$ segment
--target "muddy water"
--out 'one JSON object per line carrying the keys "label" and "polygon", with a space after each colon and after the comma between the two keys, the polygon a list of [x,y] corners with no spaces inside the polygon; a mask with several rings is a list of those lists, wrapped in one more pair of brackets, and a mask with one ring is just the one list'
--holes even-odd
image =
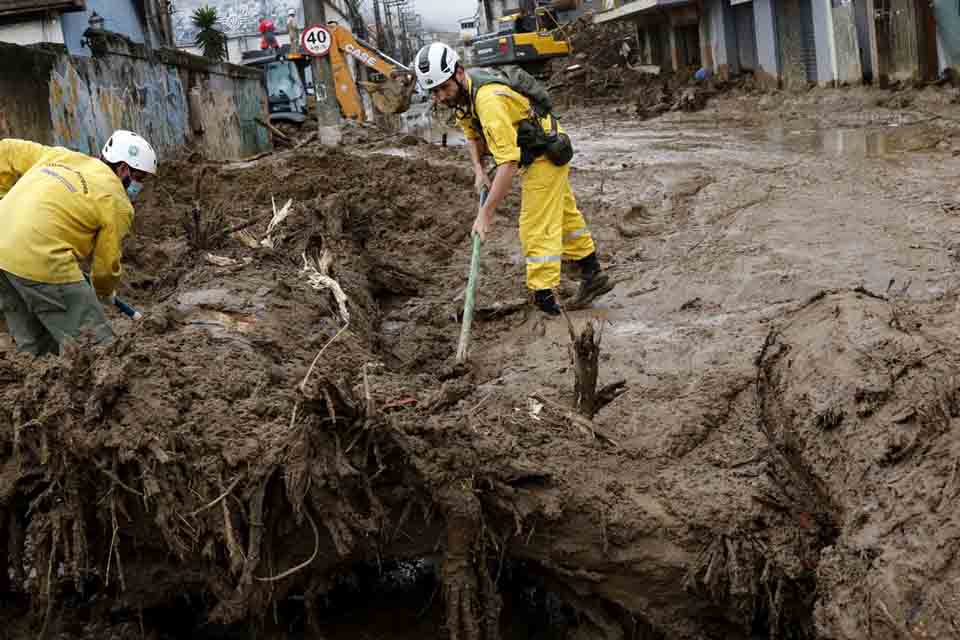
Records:
{"label": "muddy water", "polygon": [[462,132],[459,128],[450,126],[436,118],[429,103],[418,103],[412,105],[408,111],[400,116],[400,130],[405,133],[416,135],[433,144],[443,144],[447,146],[459,146],[465,144],[465,139]]}
{"label": "muddy water", "polygon": [[[605,375],[632,380],[634,404],[664,379],[687,377],[690,386],[716,366],[747,369],[771,322],[823,289],[862,286],[882,293],[890,287],[920,301],[934,299],[957,285],[947,249],[952,235],[960,232],[957,220],[937,209],[938,195],[950,188],[946,177],[960,166],[947,154],[925,153],[933,136],[922,126],[823,129],[776,127],[743,128],[713,115],[679,116],[638,123],[614,114],[570,114],[564,120],[577,150],[571,175],[576,194],[600,249],[602,259],[619,284],[590,311],[573,314],[577,326],[592,317],[605,321]],[[553,379],[566,361],[566,324],[529,321],[496,338],[498,344],[485,347],[491,360],[523,352],[523,378]],[[517,252],[515,236],[505,230],[496,240],[506,254]],[[932,182],[929,175],[945,176]]]}
{"label": "muddy water", "polygon": [[758,132],[747,132],[748,137],[756,134],[759,143],[767,142],[787,151],[817,153],[833,157],[858,158],[879,158],[905,152],[920,150],[925,144],[922,127],[911,127],[890,126],[877,128],[792,129],[785,127],[776,127],[766,128]]}

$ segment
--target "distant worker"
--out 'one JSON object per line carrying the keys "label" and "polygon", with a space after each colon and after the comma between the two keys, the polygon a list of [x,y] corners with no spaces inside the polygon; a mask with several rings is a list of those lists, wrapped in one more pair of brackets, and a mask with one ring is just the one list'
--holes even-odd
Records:
{"label": "distant worker", "polygon": [[279,44],[275,34],[276,27],[274,21],[269,18],[262,18],[259,23],[258,30],[262,34],[260,46],[261,50],[274,49],[279,49]]}
{"label": "distant worker", "polygon": [[[64,343],[86,331],[91,333],[95,343],[110,341],[114,336],[98,298],[113,302],[121,274],[121,242],[130,229],[134,213],[132,205],[148,175],[156,174],[157,156],[148,142],[134,132],[116,130],[103,147],[100,159],[69,150],[16,139],[0,139],[0,270],[0,303],[8,329],[18,349],[38,356],[58,352]],[[88,258],[92,254],[92,287],[85,279],[77,260]]]}
{"label": "distant worker", "polygon": [[[492,228],[494,212],[511,190],[514,176],[522,171],[521,210],[519,220],[519,233],[526,261],[527,286],[533,293],[536,306],[549,315],[561,314],[553,291],[560,283],[562,259],[574,261],[579,265],[581,281],[577,296],[571,306],[585,306],[612,289],[613,285],[601,269],[592,237],[578,208],[569,181],[569,161],[572,152],[555,162],[557,154],[543,152],[543,146],[532,147],[523,141],[542,138],[549,131],[555,141],[562,133],[554,116],[534,117],[530,98],[516,90],[503,80],[492,81],[489,70],[464,70],[454,49],[442,43],[434,43],[421,49],[413,62],[420,85],[431,92],[433,99],[453,109],[467,140],[478,192],[487,187],[489,193],[474,222],[473,229],[483,240]],[[492,183],[484,170],[482,158],[489,151],[498,167]]]}
{"label": "distant worker", "polygon": [[290,49],[291,53],[299,54],[300,36],[300,30],[298,26],[296,17],[297,13],[296,9],[292,8],[288,11],[287,27],[290,43]]}

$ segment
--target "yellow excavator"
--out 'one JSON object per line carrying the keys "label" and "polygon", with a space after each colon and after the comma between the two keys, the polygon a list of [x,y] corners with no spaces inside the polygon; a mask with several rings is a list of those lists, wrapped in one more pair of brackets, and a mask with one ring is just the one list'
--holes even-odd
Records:
{"label": "yellow excavator", "polygon": [[[386,114],[398,114],[408,111],[416,84],[415,76],[409,68],[387,56],[371,45],[358,39],[347,29],[335,23],[326,24],[332,40],[329,53],[335,84],[336,97],[345,118],[359,121],[367,120],[360,94],[358,84],[367,91],[377,111]],[[244,53],[243,64],[263,69],[271,121],[283,121],[301,123],[306,120],[308,111],[305,71],[310,64],[310,59],[285,45],[277,50]],[[348,62],[350,56],[376,72],[373,80],[356,82],[351,74]]]}
{"label": "yellow excavator", "polygon": [[520,9],[511,10],[497,20],[492,33],[481,34],[472,40],[472,65],[480,67],[495,67],[505,65],[517,65],[538,78],[546,74],[547,64],[551,59],[568,56],[571,51],[569,40],[556,16],[556,10],[567,8],[568,0],[557,0],[547,5],[537,6],[537,0],[522,3]]}
{"label": "yellow excavator", "polygon": [[[387,114],[402,113],[410,108],[410,100],[416,87],[416,77],[410,69],[354,36],[349,30],[335,23],[328,23],[327,27],[333,40],[330,46],[330,62],[336,87],[336,96],[344,117],[361,122],[366,120],[358,84],[366,90],[378,112]],[[284,45],[276,50],[243,52],[243,64],[263,70],[271,122],[286,122],[301,123],[306,120],[308,111],[305,72],[310,63],[310,58],[291,49],[289,45]],[[374,71],[375,80],[355,82],[348,63],[348,57],[353,57]]]}
{"label": "yellow excavator", "polygon": [[[358,39],[348,29],[330,22],[327,26],[333,40],[329,52],[336,88],[336,96],[344,116],[348,118],[363,121],[364,112],[357,84],[361,85],[369,94],[377,110],[385,114],[398,114],[408,110],[416,84],[415,74],[400,62],[392,59],[371,45]],[[352,57],[375,71],[379,78],[374,81],[355,82],[349,68],[348,57]]]}

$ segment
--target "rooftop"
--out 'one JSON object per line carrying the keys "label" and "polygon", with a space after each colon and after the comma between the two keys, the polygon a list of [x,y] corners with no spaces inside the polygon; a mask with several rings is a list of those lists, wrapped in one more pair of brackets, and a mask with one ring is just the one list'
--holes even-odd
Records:
{"label": "rooftop", "polygon": [[0,16],[34,13],[49,11],[67,11],[84,10],[86,7],[85,0],[0,0]]}

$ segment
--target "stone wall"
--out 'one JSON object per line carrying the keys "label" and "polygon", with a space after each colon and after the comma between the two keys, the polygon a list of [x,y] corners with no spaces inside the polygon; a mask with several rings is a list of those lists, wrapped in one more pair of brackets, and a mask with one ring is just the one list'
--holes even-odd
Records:
{"label": "stone wall", "polygon": [[227,64],[213,64],[205,59],[172,49],[153,50],[108,31],[87,32],[93,53],[90,57],[69,56],[61,46],[25,47],[0,43],[0,137],[18,137],[62,146],[95,155],[111,132],[119,128],[134,130],[148,139],[162,157],[189,143],[211,158],[243,158],[270,148],[269,136],[254,120],[267,119],[266,98],[260,71]]}

